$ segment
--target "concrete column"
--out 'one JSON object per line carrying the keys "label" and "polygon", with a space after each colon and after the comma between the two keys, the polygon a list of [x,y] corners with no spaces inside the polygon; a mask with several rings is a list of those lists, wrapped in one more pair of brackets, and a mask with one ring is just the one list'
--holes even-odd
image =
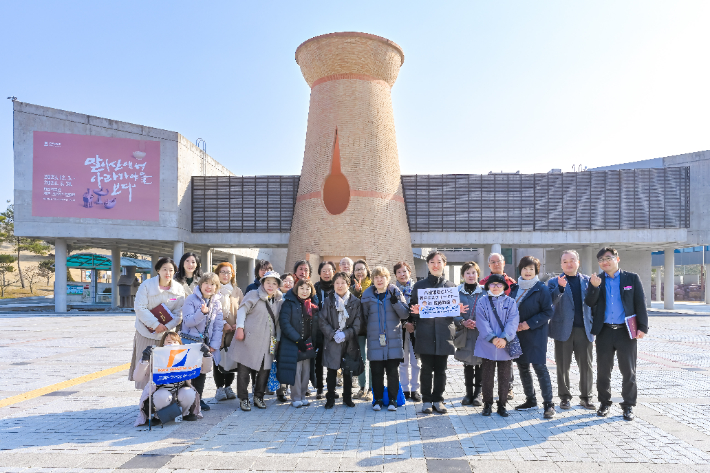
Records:
{"label": "concrete column", "polygon": [[121,260],[120,249],[117,247],[112,247],[111,252],[111,307],[116,308],[119,306],[120,300],[118,292],[118,281],[120,277],[121,269]]}
{"label": "concrete column", "polygon": [[[157,275],[157,271],[155,270],[155,266],[160,258],[160,254],[152,254],[151,257],[151,266],[150,277],[154,277]],[[177,264],[179,263],[179,259],[176,263]]]}
{"label": "concrete column", "polygon": [[485,248],[478,248],[478,256],[476,261],[479,266],[480,270],[479,278],[482,278],[485,273],[485,270],[487,266],[487,264],[485,252]]}
{"label": "concrete column", "polygon": [[176,265],[179,265],[180,260],[185,252],[184,246],[184,242],[180,241],[176,241],[175,243],[174,241],[173,256],[173,261],[174,259]]}
{"label": "concrete column", "polygon": [[656,286],[655,301],[657,302],[661,302],[662,300],[662,294],[661,290],[662,288],[661,267],[656,267],[656,279],[655,277]]}
{"label": "concrete column", "polygon": [[501,253],[502,249],[500,244],[492,244],[491,247],[491,253]]}
{"label": "concrete column", "polygon": [[232,265],[234,271],[236,272],[237,264],[236,255],[234,254],[230,254],[228,258],[228,262]]}
{"label": "concrete column", "polygon": [[674,303],[674,248],[666,248],[664,251],[664,306],[665,309],[674,309]]}
{"label": "concrete column", "polygon": [[[249,260],[248,258],[248,263],[247,274],[248,272],[247,281],[252,282],[255,277],[255,259],[250,258]],[[314,267],[314,271],[315,271],[317,267],[318,266]],[[311,275],[312,280],[314,275]]]}
{"label": "concrete column", "polygon": [[67,257],[67,244],[65,239],[55,239],[55,286],[54,290],[55,302],[55,312],[67,312],[67,267],[66,263]]}
{"label": "concrete column", "polygon": [[596,263],[592,249],[589,245],[581,248],[580,255],[580,272],[586,275],[590,275],[598,272],[598,266]]}
{"label": "concrete column", "polygon": [[201,266],[203,273],[210,272],[212,269],[212,249],[208,247],[201,247],[200,252]]}
{"label": "concrete column", "polygon": [[482,274],[483,272],[482,277],[486,277],[486,276],[490,275],[490,270],[488,264],[488,260],[492,251],[492,245],[484,245],[483,252],[483,263],[481,266]]}
{"label": "concrete column", "polygon": [[448,270],[448,274],[444,276],[451,282],[456,283],[455,279],[456,273],[456,268],[453,264],[451,265],[447,265],[446,268]]}

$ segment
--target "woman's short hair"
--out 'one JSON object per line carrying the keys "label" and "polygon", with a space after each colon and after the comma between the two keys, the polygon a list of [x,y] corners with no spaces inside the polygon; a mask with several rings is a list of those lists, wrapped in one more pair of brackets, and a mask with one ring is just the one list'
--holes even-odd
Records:
{"label": "woman's short hair", "polygon": [[470,261],[463,264],[460,271],[460,275],[463,277],[466,272],[467,271],[472,268],[475,270],[479,277],[480,277],[481,273],[480,272],[480,268],[477,263],[473,261]]}
{"label": "woman's short hair", "polygon": [[525,268],[532,265],[535,269],[535,275],[539,274],[540,270],[540,260],[533,256],[525,256],[521,258],[521,259],[518,265],[518,271],[521,272]]}
{"label": "woman's short hair", "polygon": [[202,274],[200,257],[194,252],[186,252],[181,258],[177,269],[175,274],[174,279],[181,283],[185,283],[186,274],[184,267],[185,261],[190,257],[194,257],[196,262],[196,267],[192,277],[195,279],[200,278]]}
{"label": "woman's short hair", "polygon": [[445,254],[437,250],[433,250],[427,255],[426,260],[427,263],[431,261],[436,255],[440,256],[444,264],[446,264],[447,260]]}
{"label": "woman's short hair", "polygon": [[162,257],[156,263],[154,268],[156,272],[159,272],[162,267],[166,264],[171,264],[176,272],[178,270],[177,266],[172,258],[168,257]]}
{"label": "woman's short hair", "polygon": [[298,260],[294,265],[293,271],[294,275],[298,273],[298,268],[303,265],[306,265],[308,269],[308,277],[311,277],[313,272],[312,267],[309,261],[305,260]]}
{"label": "woman's short hair", "polygon": [[230,269],[231,271],[231,275],[230,282],[232,285],[236,285],[236,276],[235,271],[231,263],[227,262],[222,262],[217,265],[215,272],[218,276],[221,270],[221,269],[226,267]]}
{"label": "woman's short hair", "polygon": [[367,278],[371,278],[371,271],[366,261],[361,259],[358,260],[353,263],[353,273],[354,273],[356,269],[358,264],[362,264],[365,268],[366,272],[366,276]]}
{"label": "woman's short hair", "polygon": [[167,331],[162,335],[158,346],[161,347],[165,346],[165,343],[168,338],[170,338],[174,339],[182,345],[183,344],[180,336],[177,332]]}
{"label": "woman's short hair", "polygon": [[214,284],[217,290],[221,289],[221,284],[219,278],[216,273],[211,272],[203,274],[200,278],[198,282],[198,288],[204,283],[209,283]]}
{"label": "woman's short hair", "polygon": [[350,275],[344,272],[340,271],[339,271],[334,275],[333,280],[334,282],[339,278],[343,279],[346,283],[349,287],[351,283],[351,281]]}
{"label": "woman's short hair", "polygon": [[379,265],[372,270],[372,279],[376,278],[378,276],[383,276],[389,280],[391,276],[389,271],[386,267]]}
{"label": "woman's short hair", "polygon": [[273,270],[272,264],[267,260],[258,260],[255,266],[254,275],[256,279],[260,278],[260,273],[259,275],[260,270],[264,269],[269,270]]}
{"label": "woman's short hair", "polygon": [[298,290],[300,286],[307,285],[310,289],[310,296],[313,296],[316,292],[315,288],[312,282],[308,279],[301,278],[294,285],[293,289],[292,290],[297,296],[298,294]]}
{"label": "woman's short hair", "polygon": [[335,262],[330,261],[324,261],[320,263],[318,269],[319,276],[322,270],[326,265],[330,265],[334,273],[335,271],[336,273],[337,269],[334,263]]}
{"label": "woman's short hair", "polygon": [[409,271],[410,275],[412,271],[410,266],[409,266],[407,262],[403,261],[396,262],[393,268],[395,276],[398,270],[405,266],[408,271]]}
{"label": "woman's short hair", "polygon": [[296,279],[295,275],[291,273],[285,273],[281,275],[281,279],[282,281],[283,282],[285,278],[290,277],[295,281]]}

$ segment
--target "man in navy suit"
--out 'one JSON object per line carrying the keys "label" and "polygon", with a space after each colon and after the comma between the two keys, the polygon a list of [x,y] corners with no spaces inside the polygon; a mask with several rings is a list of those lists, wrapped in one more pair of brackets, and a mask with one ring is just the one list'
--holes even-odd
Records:
{"label": "man in navy suit", "polygon": [[580,392],[580,406],[592,410],[597,409],[592,402],[593,376],[593,346],[594,336],[591,332],[593,323],[591,308],[584,303],[589,283],[589,277],[578,272],[580,264],[577,250],[565,250],[560,257],[563,274],[548,281],[548,287],[551,297],[554,311],[549,323],[549,337],[555,340],[555,360],[557,367],[558,395],[560,399],[560,409],[570,409],[572,396],[570,390],[569,373],[573,355],[576,361],[580,374],[579,388]]}
{"label": "man in navy suit", "polygon": [[[596,335],[597,367],[597,387],[600,406],[596,414],[603,417],[608,415],[611,404],[611,389],[610,385],[615,353],[622,376],[622,406],[624,419],[630,421],[634,419],[633,408],[636,404],[637,394],[636,375],[637,353],[637,339],[642,339],[648,332],[648,318],[642,282],[637,274],[619,270],[620,259],[616,248],[605,247],[598,252],[597,257],[602,273],[592,275],[585,302],[592,308],[593,318],[592,334]],[[626,317],[636,316],[638,332],[637,337],[632,340],[626,325]]]}

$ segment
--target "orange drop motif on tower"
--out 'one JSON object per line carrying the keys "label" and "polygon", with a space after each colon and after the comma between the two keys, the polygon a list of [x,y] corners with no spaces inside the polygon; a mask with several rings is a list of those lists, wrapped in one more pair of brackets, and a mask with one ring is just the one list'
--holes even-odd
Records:
{"label": "orange drop motif on tower", "polygon": [[323,189],[322,200],[328,212],[333,215],[337,215],[343,213],[348,207],[350,200],[350,186],[346,177],[342,172],[338,132],[336,127],[330,174],[326,177]]}

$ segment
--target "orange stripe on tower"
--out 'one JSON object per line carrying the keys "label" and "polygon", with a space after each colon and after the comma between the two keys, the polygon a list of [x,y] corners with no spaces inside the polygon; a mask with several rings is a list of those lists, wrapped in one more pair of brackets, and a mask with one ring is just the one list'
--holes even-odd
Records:
{"label": "orange stripe on tower", "polygon": [[[403,197],[396,194],[390,194],[382,193],[374,191],[369,191],[357,190],[351,189],[350,194],[351,197],[361,197],[380,198],[386,200],[393,200],[401,203],[405,203]],[[310,193],[304,194],[297,197],[296,202],[300,202],[316,198],[320,198],[322,193],[320,192],[312,192]]]}
{"label": "orange stripe on tower", "polygon": [[342,74],[336,74],[323,77],[317,80],[313,83],[312,88],[323,83],[336,80],[342,80],[346,79],[367,81],[380,83],[389,87],[389,84],[385,81],[369,75],[353,73],[344,73]]}

